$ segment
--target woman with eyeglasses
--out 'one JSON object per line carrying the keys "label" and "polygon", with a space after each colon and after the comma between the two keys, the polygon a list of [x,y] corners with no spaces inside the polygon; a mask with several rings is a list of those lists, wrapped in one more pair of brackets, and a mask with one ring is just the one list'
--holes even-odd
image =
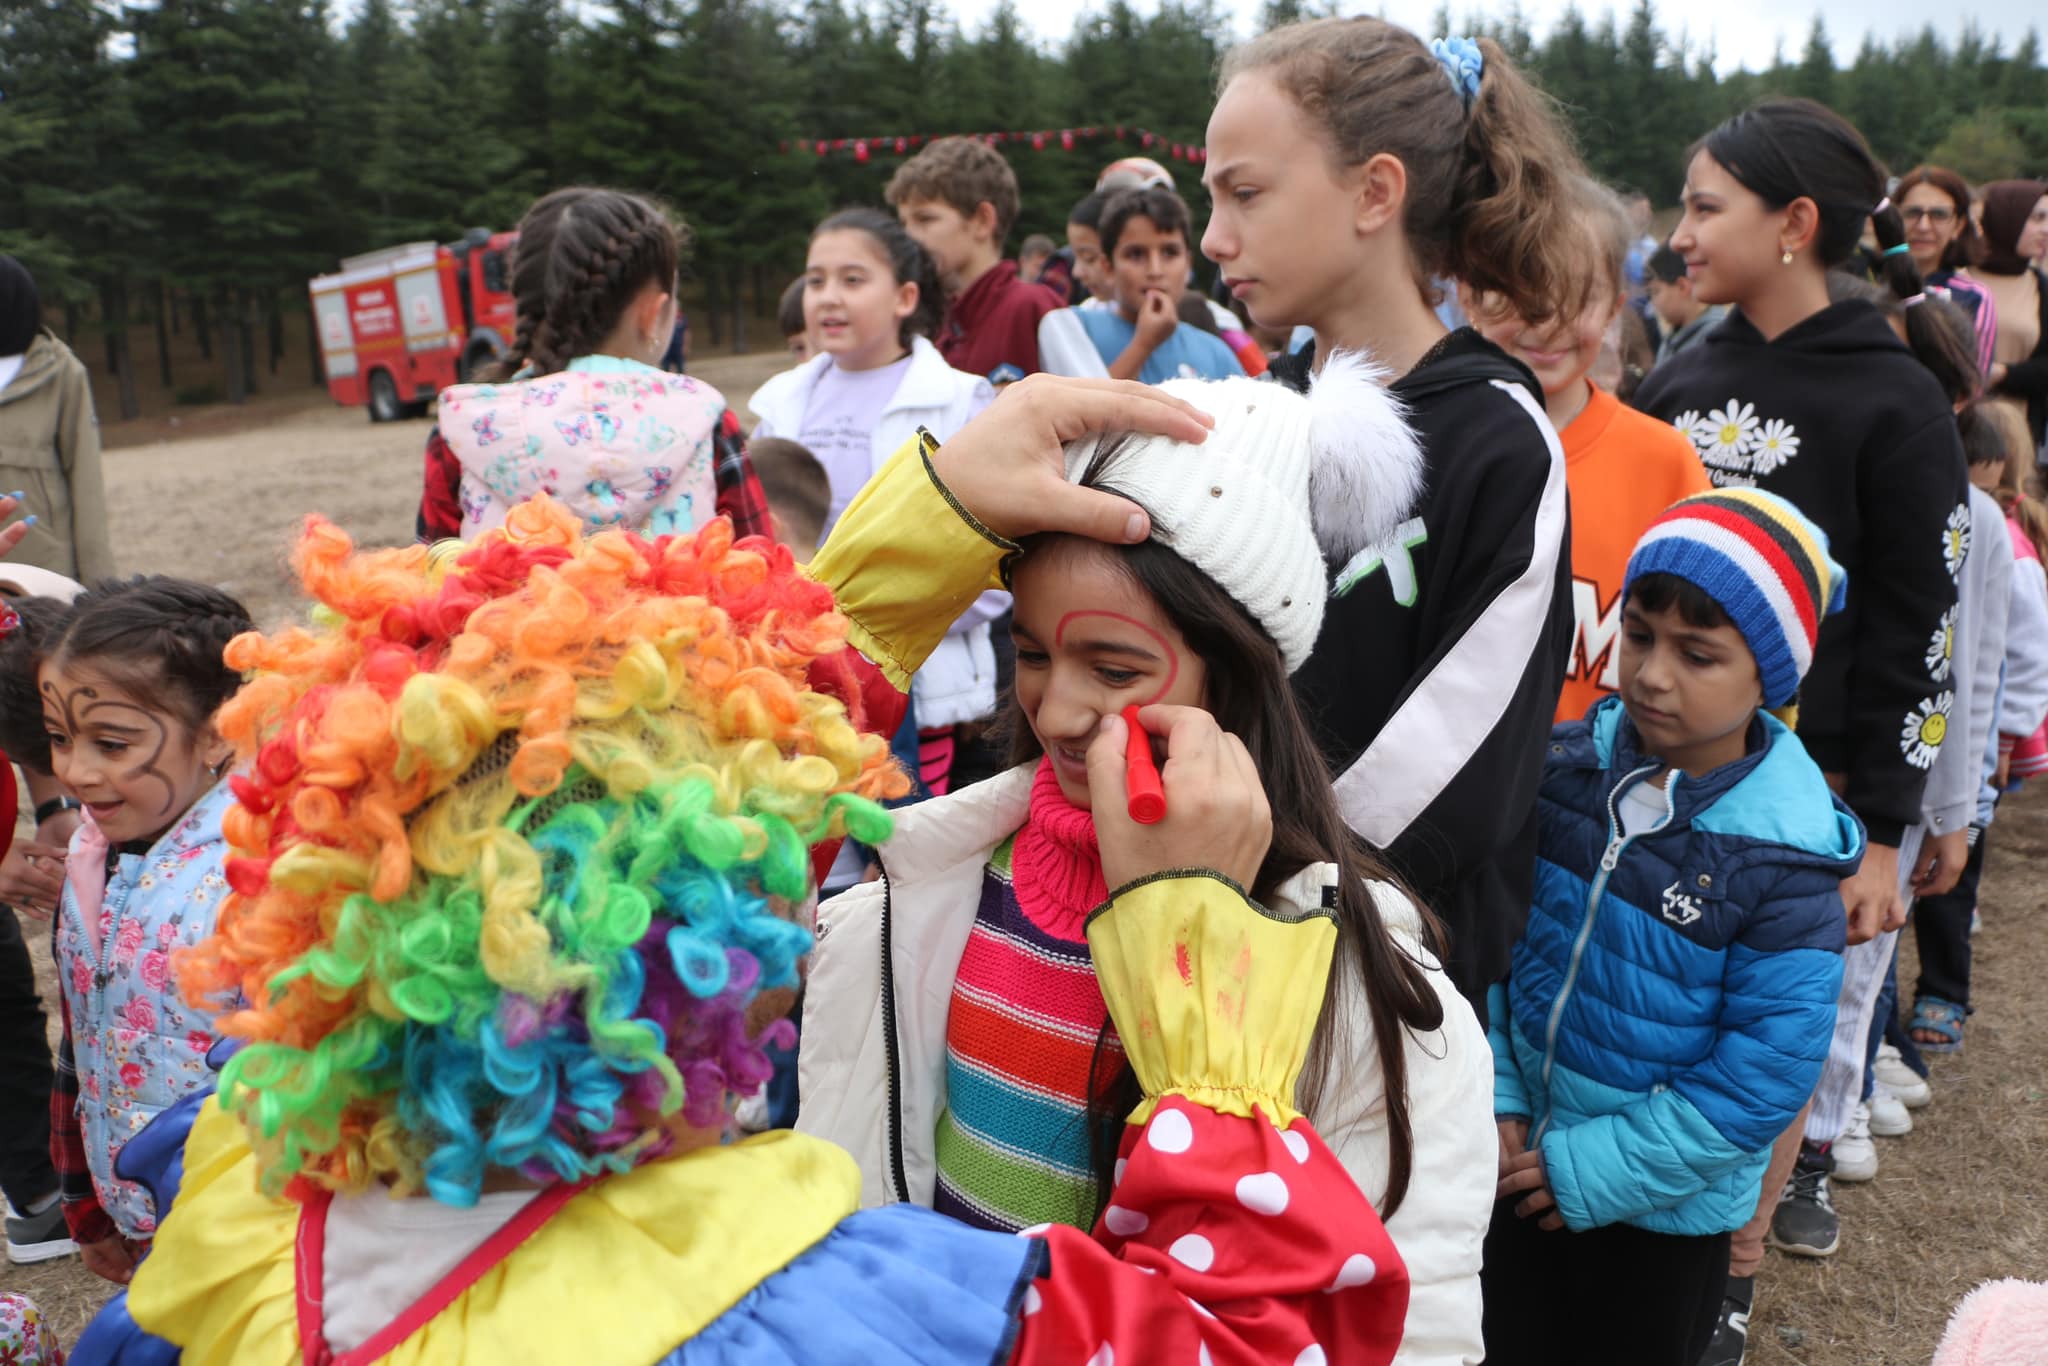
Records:
{"label": "woman with eyeglasses", "polygon": [[1950,298],[1972,321],[1977,342],[1979,370],[1990,373],[1998,328],[1997,308],[1989,292],[1966,269],[1982,260],[1984,244],[1970,211],[1971,197],[1968,185],[1957,173],[1944,167],[1923,165],[1902,176],[1891,196],[1905,221],[1907,247],[1928,288],[1947,289]]}

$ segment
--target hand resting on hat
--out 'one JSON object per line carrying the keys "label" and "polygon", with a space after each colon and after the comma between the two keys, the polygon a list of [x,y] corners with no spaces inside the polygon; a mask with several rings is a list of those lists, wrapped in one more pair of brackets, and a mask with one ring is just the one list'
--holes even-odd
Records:
{"label": "hand resting on hat", "polygon": [[1151,386],[1125,381],[1066,378],[1039,373],[1005,388],[994,403],[932,454],[932,468],[945,487],[974,518],[999,535],[1012,540],[1040,532],[1067,532],[1119,545],[1140,542],[1150,534],[1149,520],[1137,504],[1110,494],[1079,488],[1067,480],[1064,444],[1092,432],[1133,431],[1199,444],[1215,422],[1194,405]]}

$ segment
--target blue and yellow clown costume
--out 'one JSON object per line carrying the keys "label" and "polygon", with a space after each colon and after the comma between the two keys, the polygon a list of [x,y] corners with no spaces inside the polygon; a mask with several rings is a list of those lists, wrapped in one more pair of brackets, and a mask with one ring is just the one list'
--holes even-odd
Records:
{"label": "blue and yellow clown costume", "polygon": [[[778,546],[733,538],[722,518],[692,536],[585,535],[571,515],[539,499],[468,547],[359,552],[332,526],[311,524],[297,564],[317,608],[311,627],[237,641],[229,657],[252,677],[218,722],[248,760],[226,828],[236,853],[217,933],[177,965],[189,997],[231,1004],[221,1031],[239,1043],[213,1099],[188,1101],[128,1147],[123,1175],[149,1183],[169,1213],[132,1287],[81,1340],[74,1361],[297,1362],[861,1363],[1390,1362],[1406,1311],[1407,1275],[1374,1210],[1292,1102],[1337,941],[1328,913],[1276,919],[1215,873],[1178,870],[1113,891],[1086,931],[1103,992],[1146,1099],[1129,1117],[1110,1205],[1094,1231],[1044,1226],[1017,1237],[973,1230],[909,1205],[860,1212],[856,1164],[840,1148],[788,1131],[717,1143],[730,1101],[760,1084],[807,947],[808,854],[845,834],[880,842],[900,776],[807,671],[851,641],[900,686],[1013,547],[968,518],[912,442],[855,503],[807,579]],[[510,1186],[533,1195],[367,1338],[330,1344],[328,1309],[356,1289],[327,1266],[330,1219],[349,1202],[407,1200],[447,1223]]]}

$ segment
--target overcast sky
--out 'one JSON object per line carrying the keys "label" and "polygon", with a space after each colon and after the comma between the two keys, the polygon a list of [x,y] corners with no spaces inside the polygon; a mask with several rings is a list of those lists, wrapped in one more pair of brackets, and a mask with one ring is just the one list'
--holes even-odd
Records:
{"label": "overcast sky", "polygon": [[[1931,23],[1951,42],[1966,21],[1973,20],[1984,34],[2001,36],[2008,52],[2044,12],[2038,0],[1975,0],[1961,8],[1934,0],[1823,0],[1817,5],[1791,6],[1760,0],[1714,0],[1707,5],[1664,2],[1657,5],[1659,21],[1670,31],[1685,26],[1695,41],[1712,39],[1720,70],[1767,67],[1780,40],[1790,60],[1797,60],[1816,11],[1823,18],[1840,65],[1851,61],[1866,31],[1888,40]],[[1045,39],[1065,38],[1080,12],[1101,7],[1092,0],[1030,0],[1021,10]],[[1439,7],[1439,0],[1384,0],[1384,4],[1344,4],[1345,13],[1376,12],[1426,34]],[[1566,0],[1523,0],[1523,12],[1539,38],[1569,6]],[[995,0],[949,0],[965,28],[974,30],[994,7]],[[1220,0],[1224,9],[1236,13],[1239,32],[1248,34],[1259,9],[1259,0]],[[1453,25],[1471,15],[1504,12],[1505,6],[1476,6],[1452,0]],[[1631,6],[1626,0],[1614,7],[1592,0],[1579,6],[1592,23],[1613,7],[1625,18]],[[1133,0],[1141,12],[1153,9],[1157,0]]]}

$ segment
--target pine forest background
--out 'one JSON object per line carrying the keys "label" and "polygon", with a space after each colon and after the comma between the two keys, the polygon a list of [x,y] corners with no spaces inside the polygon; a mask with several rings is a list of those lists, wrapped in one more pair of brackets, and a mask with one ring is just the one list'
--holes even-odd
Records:
{"label": "pine forest background", "polygon": [[[316,376],[277,373],[287,328],[307,328],[304,282],[347,255],[418,238],[453,239],[472,226],[510,227],[536,195],[561,183],[602,182],[660,195],[694,232],[687,292],[699,345],[738,345],[800,267],[810,227],[835,206],[875,201],[899,157],[885,144],[866,161],[796,149],[798,139],[1124,126],[1198,144],[1232,23],[1211,0],[1163,0],[1152,14],[1109,0],[1056,45],[1036,41],[1010,2],[967,31],[935,0],[626,0],[600,6],[552,0],[362,0],[342,13],[324,0],[169,0],[127,7],[91,0],[0,0],[0,248],[25,260],[72,345],[116,377],[121,417],[135,413],[130,328],[155,326],[162,386],[174,384],[166,328],[196,330],[206,373],[188,377],[237,401],[264,383],[297,386]],[[1646,0],[1621,19],[1568,15],[1539,37],[1517,13],[1455,24],[1495,35],[1569,110],[1593,170],[1671,205],[1682,179],[1684,148],[1715,122],[1770,92],[1815,96],[1852,118],[1894,170],[1939,160],[1975,181],[2048,170],[2048,73],[2034,32],[2011,49],[1968,28],[1951,44],[1928,29],[1887,42],[1871,38],[1841,67],[1817,21],[1801,54],[1784,54],[1766,71],[1717,74],[1713,53],[1666,27]],[[1025,204],[1010,248],[1028,231],[1053,233],[1104,162],[1142,149],[1104,136],[1072,151],[1007,144]],[[1319,12],[1304,0],[1267,0],[1262,27]],[[1200,221],[1199,166],[1169,161]]]}

